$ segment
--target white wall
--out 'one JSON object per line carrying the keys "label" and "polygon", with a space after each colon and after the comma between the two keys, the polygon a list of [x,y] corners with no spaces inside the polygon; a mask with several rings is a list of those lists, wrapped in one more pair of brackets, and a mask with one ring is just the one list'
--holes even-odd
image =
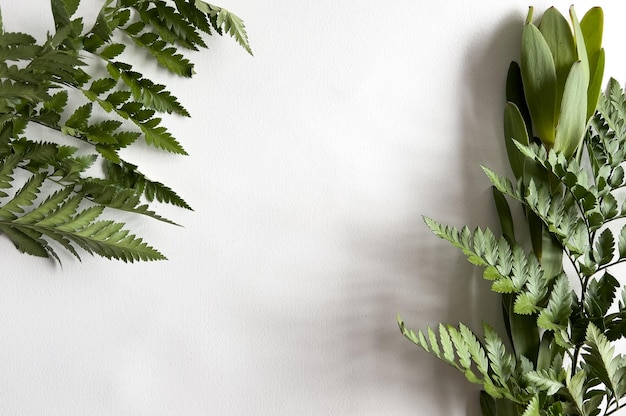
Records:
{"label": "white wall", "polygon": [[[476,390],[464,378],[402,338],[394,320],[398,311],[412,328],[461,320],[478,329],[482,319],[499,323],[499,300],[457,251],[429,233],[420,218],[423,213],[450,224],[495,225],[489,186],[480,164],[508,173],[501,134],[505,76],[510,60],[517,58],[527,1],[358,1],[215,0],[245,19],[256,57],[250,57],[230,39],[210,39],[211,51],[193,56],[198,74],[194,81],[172,82],[172,89],[194,116],[191,120],[170,119],[171,129],[181,138],[191,156],[176,158],[150,152],[139,161],[153,178],[165,181],[187,198],[196,211],[185,212],[164,208],[159,211],[186,225],[181,228],[131,218],[131,226],[169,256],[168,262],[128,265],[87,257],[80,263],[67,257],[63,267],[19,254],[1,237],[2,269],[0,283],[0,414],[16,415],[479,415]],[[625,4],[605,2],[607,73],[626,82],[626,56],[623,49]],[[2,5],[5,29],[43,32],[50,21],[47,0],[4,1]],[[595,2],[577,2],[579,18]],[[565,13],[571,0],[554,2]],[[538,2],[534,5],[540,14],[550,3]]]}

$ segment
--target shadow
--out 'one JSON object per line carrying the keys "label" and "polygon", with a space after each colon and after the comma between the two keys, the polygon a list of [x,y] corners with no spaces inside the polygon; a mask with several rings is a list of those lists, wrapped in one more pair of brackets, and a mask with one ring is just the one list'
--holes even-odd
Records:
{"label": "shadow", "polygon": [[[523,21],[518,14],[510,14],[489,34],[481,34],[481,38],[491,39],[487,44],[469,43],[472,47],[463,61],[465,70],[459,83],[463,88],[458,91],[458,107],[451,110],[461,114],[458,156],[462,164],[460,178],[438,178],[442,181],[461,181],[462,192],[454,193],[442,185],[438,195],[423,195],[420,191],[421,172],[416,167],[411,206],[406,210],[417,214],[401,223],[390,224],[383,230],[375,224],[355,224],[348,234],[350,250],[356,255],[353,264],[358,265],[346,279],[348,298],[343,300],[344,304],[362,306],[346,311],[337,327],[341,329],[350,328],[348,334],[337,334],[351,339],[345,346],[346,361],[341,365],[350,367],[345,382],[375,385],[386,382],[406,402],[406,397],[413,397],[420,414],[454,414],[465,408],[468,416],[480,416],[478,397],[479,386],[471,385],[462,374],[428,354],[402,337],[395,322],[395,313],[400,312],[408,327],[423,330],[440,322],[455,324],[461,321],[482,336],[481,323],[486,321],[504,336],[499,295],[490,291],[490,285],[482,277],[482,270],[469,264],[460,251],[431,234],[420,219],[420,197],[432,198],[443,206],[436,219],[456,226],[491,227],[496,235],[500,233],[488,178],[484,174],[479,165],[485,165],[505,175],[510,175],[502,134],[502,114],[505,103],[505,80],[510,60],[518,59]],[[455,201],[456,223],[445,218],[451,201]],[[374,367],[363,369],[365,360],[376,360]]]}

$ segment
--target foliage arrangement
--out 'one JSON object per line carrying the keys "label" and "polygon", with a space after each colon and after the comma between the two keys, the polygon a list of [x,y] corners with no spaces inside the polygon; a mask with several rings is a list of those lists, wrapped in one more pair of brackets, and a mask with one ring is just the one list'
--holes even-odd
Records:
{"label": "foliage arrangement", "polygon": [[[153,60],[168,73],[187,78],[194,74],[194,66],[179,50],[195,51],[206,47],[205,35],[228,33],[251,54],[251,50],[243,22],[236,16],[225,9],[197,0],[105,0],[96,20],[89,25],[76,15],[81,0],[50,0],[55,30],[40,44],[29,33],[5,32],[0,18],[0,233],[8,237],[21,252],[60,260],[57,250],[63,249],[79,258],[79,250],[109,258],[129,261],[165,259],[161,253],[124,228],[125,223],[99,219],[105,209],[120,210],[175,224],[152,211],[148,204],[155,201],[187,209],[192,209],[177,193],[163,183],[147,178],[132,161],[124,160],[121,150],[143,142],[157,149],[176,154],[186,154],[184,148],[162,123],[159,112],[189,117],[189,113],[167,87],[146,77],[130,63],[132,59]],[[64,144],[69,140],[77,146]]]}
{"label": "foliage arrangement", "polygon": [[[514,181],[483,167],[491,182],[502,234],[487,229],[445,226],[427,217],[424,221],[434,233],[460,249],[471,263],[484,268],[484,278],[491,282],[491,290],[501,294],[506,335],[505,340],[487,323],[483,324],[483,336],[477,335],[465,325],[439,325],[437,330],[412,331],[398,318],[401,331],[411,341],[462,372],[469,381],[483,386],[479,402],[484,416],[506,416],[609,415],[626,406],[626,356],[616,353],[614,343],[626,335],[626,289],[615,277],[615,266],[626,261],[626,205],[624,199],[626,152],[626,95],[618,83],[611,79],[605,92],[601,91],[605,54],[602,48],[603,11],[594,7],[579,21],[572,7],[570,11],[571,24],[554,8],[548,9],[536,26],[531,8],[523,30],[520,63],[511,63],[507,80],[507,103],[504,114],[505,141]],[[514,222],[510,202],[521,203],[524,219]],[[519,233],[520,223],[528,232]]]}

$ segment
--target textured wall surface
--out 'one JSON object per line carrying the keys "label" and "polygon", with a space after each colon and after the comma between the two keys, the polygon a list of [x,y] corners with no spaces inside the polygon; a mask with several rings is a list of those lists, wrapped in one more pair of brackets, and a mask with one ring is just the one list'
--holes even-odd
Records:
{"label": "textured wall surface", "polygon": [[[197,75],[192,81],[164,80],[192,114],[193,119],[168,119],[171,130],[180,138],[191,156],[169,157],[150,151],[133,156],[152,178],[168,183],[188,200],[196,211],[159,210],[185,226],[181,229],[145,219],[131,219],[131,227],[170,257],[168,262],[128,265],[87,257],[80,263],[67,257],[63,267],[21,255],[0,236],[0,413],[7,415],[458,415],[479,416],[476,389],[461,376],[401,337],[394,320],[398,311],[412,328],[462,320],[477,329],[484,318],[499,327],[499,301],[458,251],[430,234],[420,219],[425,214],[454,225],[496,226],[489,185],[479,164],[508,173],[501,133],[505,75],[510,61],[518,57],[521,32],[528,5],[527,1],[371,1],[215,0],[245,19],[255,56],[251,58],[229,38],[211,38],[209,52],[193,55]],[[46,0],[2,1],[5,30],[34,31],[41,40],[52,23]],[[607,74],[626,82],[626,56],[623,51],[625,4],[605,2]],[[80,10],[92,17],[99,1],[91,0]],[[596,3],[581,1],[576,4],[579,16]],[[570,0],[553,3],[566,13]],[[535,2],[538,14],[552,3]]]}

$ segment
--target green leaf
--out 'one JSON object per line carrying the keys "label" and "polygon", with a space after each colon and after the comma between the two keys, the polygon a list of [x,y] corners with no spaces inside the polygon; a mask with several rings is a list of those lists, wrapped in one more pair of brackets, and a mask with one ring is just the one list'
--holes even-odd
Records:
{"label": "green leaf", "polygon": [[522,36],[521,63],[521,71],[525,95],[535,132],[546,146],[552,147],[554,143],[554,129],[556,125],[557,91],[557,79],[555,65],[548,45],[538,28],[529,22],[524,28]]}
{"label": "green leaf", "polygon": [[210,20],[215,29],[219,31],[223,30],[230,35],[251,55],[253,55],[251,47],[249,43],[248,36],[243,21],[237,16],[225,9],[207,3],[201,0],[195,0],[194,3],[197,9],[209,15],[211,18]]}
{"label": "green leaf", "polygon": [[534,371],[525,374],[525,377],[529,383],[539,390],[544,391],[547,395],[551,396],[557,393],[560,389],[565,387],[564,381],[566,372],[562,371],[556,372],[560,369],[551,369]]}
{"label": "green leaf", "polygon": [[601,233],[595,246],[594,257],[596,261],[599,266],[605,265],[611,261],[613,257],[615,243],[612,231],[608,228]]}
{"label": "green leaf", "polygon": [[603,318],[607,313],[615,298],[616,290],[620,285],[618,280],[606,271],[605,274],[599,279],[591,279],[589,283],[584,304],[586,313],[591,317]]}
{"label": "green leaf", "polygon": [[[568,22],[556,8],[550,7],[542,16],[539,28],[552,54],[556,71],[557,82],[556,97],[562,97],[568,75],[573,64],[577,59],[577,54],[573,36]],[[558,119],[561,112],[557,103],[557,111],[556,118]]]}
{"label": "green leaf", "polygon": [[115,43],[108,45],[98,54],[103,58],[109,60],[114,58],[123,53],[126,47],[126,45],[118,43]]}
{"label": "green leaf", "polygon": [[575,62],[572,66],[566,81],[563,93],[560,116],[556,131],[554,146],[555,151],[563,153],[567,159],[574,154],[582,142],[586,127],[587,117],[586,118],[587,100],[588,74],[585,74],[582,62]]}
{"label": "green leaf", "polygon": [[584,415],[583,411],[584,407],[583,406],[584,396],[586,392],[585,379],[586,381],[586,375],[585,371],[581,369],[576,372],[573,377],[566,380],[566,385],[575,406],[580,415],[581,414]]}
{"label": "green leaf", "polygon": [[504,124],[505,144],[511,168],[516,178],[522,177],[524,172],[524,158],[517,147],[514,142],[519,142],[525,145],[529,145],[529,138],[527,132],[527,127],[519,109],[513,102],[508,102],[505,108],[504,117]]}
{"label": "green leaf", "polygon": [[0,220],[13,220],[18,217],[16,214],[24,213],[24,207],[30,206],[36,198],[43,183],[47,176],[45,173],[40,173],[31,176],[21,189],[19,189],[15,195],[0,208]]}
{"label": "green leaf", "polygon": [[10,227],[0,223],[0,233],[8,237],[10,240],[20,252],[39,257],[49,257],[49,253],[45,243],[39,238],[31,236],[22,231]]}
{"label": "green leaf", "polygon": [[528,403],[528,404],[525,410],[522,415],[523,416],[541,416],[540,410],[540,406],[538,397],[533,397]]}
{"label": "green leaf", "polygon": [[590,81],[588,91],[587,119],[593,117],[601,90],[605,61],[605,54],[602,48],[602,38],[604,23],[603,10],[599,7],[594,7],[587,12],[580,22],[581,31],[583,36],[587,54],[589,60],[590,76]]}
{"label": "green leaf", "polygon": [[585,43],[585,38],[583,34],[582,29],[575,12],[573,4],[569,10],[571,22],[573,27],[574,39],[576,46],[578,58],[578,61],[580,61],[583,74],[583,82],[585,85],[589,85],[590,75],[590,71],[589,58],[587,54],[587,49]]}
{"label": "green leaf", "polygon": [[540,304],[541,300],[545,297],[548,291],[546,283],[546,279],[544,279],[544,273],[539,264],[539,262],[535,256],[530,256],[528,259],[528,268],[526,269],[528,273],[528,277],[525,290],[518,295],[515,301],[514,312],[523,315],[529,315],[537,312],[541,309]]}
{"label": "green leaf", "polygon": [[549,300],[546,308],[541,311],[538,317],[537,324],[540,328],[552,331],[559,331],[567,328],[568,320],[572,310],[572,295],[566,275],[562,274],[557,278],[550,294]]}
{"label": "green leaf", "polygon": [[615,355],[613,346],[611,346],[608,340],[592,322],[587,326],[585,353],[583,357],[588,366],[588,371],[593,375],[599,378],[604,385],[610,390],[613,396],[620,397],[624,394],[624,387],[621,381],[625,374],[623,365],[621,362],[621,355]]}
{"label": "green leaf", "polygon": [[503,342],[492,327],[485,323],[483,323],[483,328],[485,340],[485,347],[490,364],[490,367],[494,374],[493,379],[501,386],[506,386],[513,373],[513,370],[515,366],[515,359],[511,354],[507,352]]}
{"label": "green leaf", "polygon": [[88,125],[88,121],[91,115],[92,109],[92,104],[88,103],[77,108],[74,112],[68,119],[65,124],[65,126],[75,129],[86,129]]}
{"label": "green leaf", "polygon": [[177,140],[169,133],[165,127],[159,125],[162,120],[158,118],[154,118],[138,124],[142,132],[143,132],[146,143],[153,146],[167,151],[173,153],[187,155],[187,153]]}
{"label": "green leaf", "polygon": [[624,226],[623,226],[620,232],[619,238],[618,245],[619,258],[621,259],[626,258],[626,225]]}

